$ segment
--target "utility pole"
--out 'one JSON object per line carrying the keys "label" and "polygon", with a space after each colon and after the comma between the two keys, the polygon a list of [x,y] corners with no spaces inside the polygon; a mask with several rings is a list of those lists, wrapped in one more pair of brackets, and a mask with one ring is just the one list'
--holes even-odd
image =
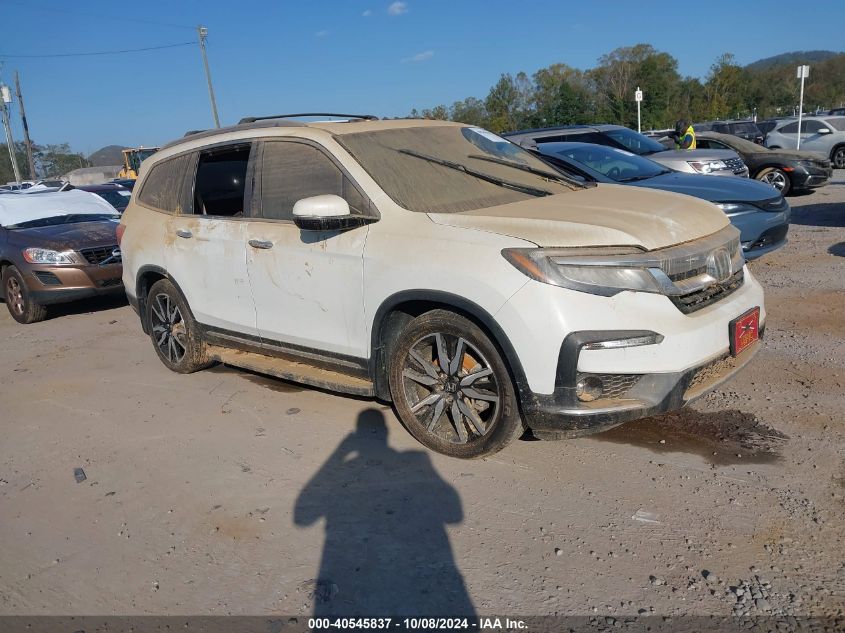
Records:
{"label": "utility pole", "polygon": [[199,25],[197,29],[199,37],[199,43],[203,61],[207,82],[212,111],[216,128],[221,128],[219,120],[215,96],[212,84],[205,43],[208,31],[206,27]]}
{"label": "utility pole", "polygon": [[17,183],[21,183],[21,177],[17,161],[9,116],[9,105],[12,100],[11,92],[5,84],[0,85],[0,97],[2,97],[3,118],[3,122],[5,130],[7,146],[9,151],[10,159],[14,173],[15,179]]}
{"label": "utility pole", "polygon": [[24,105],[19,79],[19,75],[17,71],[15,73],[15,80],[16,92],[20,108],[20,113],[22,125],[30,175],[31,179],[36,180],[36,174],[32,147]]}

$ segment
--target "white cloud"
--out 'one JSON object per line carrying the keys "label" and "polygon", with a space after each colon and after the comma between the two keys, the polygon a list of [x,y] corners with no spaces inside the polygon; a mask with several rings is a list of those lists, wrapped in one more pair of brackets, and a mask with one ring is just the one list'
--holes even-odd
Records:
{"label": "white cloud", "polygon": [[316,31],[315,36],[320,38],[323,37],[327,36],[329,33],[329,31],[327,30],[321,30],[317,32]]}
{"label": "white cloud", "polygon": [[403,63],[412,62],[416,63],[426,61],[430,59],[434,56],[434,51],[428,50],[409,57],[401,59]]}
{"label": "white cloud", "polygon": [[405,2],[398,0],[389,5],[387,10],[388,14],[392,16],[398,16],[408,12],[409,11],[408,4]]}
{"label": "white cloud", "polygon": [[372,10],[368,9],[362,13],[362,17],[368,17],[372,15]]}

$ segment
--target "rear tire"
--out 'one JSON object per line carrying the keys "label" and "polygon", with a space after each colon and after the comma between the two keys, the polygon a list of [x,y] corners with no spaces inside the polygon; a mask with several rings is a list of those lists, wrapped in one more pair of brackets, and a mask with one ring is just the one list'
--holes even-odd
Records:
{"label": "rear tire", "polygon": [[509,372],[496,347],[479,327],[467,319],[446,310],[435,310],[424,314],[409,322],[399,335],[390,355],[388,369],[391,396],[402,424],[420,443],[437,452],[458,458],[478,458],[493,454],[521,435],[524,429],[519,413],[513,383]]}
{"label": "rear tire", "polygon": [[779,191],[785,197],[791,188],[791,181],[788,175],[782,169],[770,167],[762,170],[756,175],[756,180],[769,184]]}
{"label": "rear tire", "polygon": [[183,296],[169,280],[161,279],[151,286],[146,305],[146,316],[150,329],[150,336],[157,354],[164,365],[176,373],[192,373],[211,366],[214,362],[209,359],[206,345],[197,325]]}
{"label": "rear tire", "polygon": [[43,321],[47,315],[47,311],[45,307],[33,301],[22,275],[15,266],[9,266],[4,269],[2,277],[3,290],[7,307],[12,317],[19,323],[28,324]]}

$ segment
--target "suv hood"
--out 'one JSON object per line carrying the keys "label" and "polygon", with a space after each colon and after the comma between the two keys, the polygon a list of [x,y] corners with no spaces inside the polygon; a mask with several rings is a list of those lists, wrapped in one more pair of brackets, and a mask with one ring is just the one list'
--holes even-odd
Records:
{"label": "suv hood", "polygon": [[601,184],[591,188],[494,207],[465,212],[428,214],[436,224],[485,231],[522,239],[544,247],[615,246],[637,246],[650,250],[667,247],[715,233],[729,223],[727,217],[712,204],[683,195],[617,185]]}
{"label": "suv hood", "polygon": [[646,180],[627,183],[629,185],[674,192],[684,194],[712,202],[758,202],[768,200],[776,197],[780,194],[770,185],[754,180],[746,178],[714,178],[708,175],[673,172],[666,174],[662,174]]}
{"label": "suv hood", "polygon": [[117,245],[116,230],[118,222],[108,220],[23,229],[7,229],[8,243],[18,245],[22,248],[38,247],[62,251],[105,246]]}

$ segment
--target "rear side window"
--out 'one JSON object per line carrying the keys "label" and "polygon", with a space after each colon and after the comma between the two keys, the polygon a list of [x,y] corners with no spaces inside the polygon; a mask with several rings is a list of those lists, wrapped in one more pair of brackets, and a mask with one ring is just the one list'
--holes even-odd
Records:
{"label": "rear side window", "polygon": [[793,134],[797,133],[798,129],[798,122],[794,122],[784,126],[777,131],[784,134]]}
{"label": "rear side window", "polygon": [[250,145],[246,144],[213,148],[200,153],[197,168],[193,199],[193,214],[223,217],[240,217],[244,216],[246,184],[250,153]]}
{"label": "rear side window", "polygon": [[309,144],[287,141],[265,141],[262,167],[260,173],[260,203],[257,216],[268,219],[293,220],[293,205],[300,199],[321,195],[332,194],[345,198],[352,213],[362,214],[368,211],[368,202],[339,167],[321,150]]}
{"label": "rear side window", "polygon": [[749,123],[735,123],[737,124],[732,124],[735,134],[750,134],[755,135],[759,134],[759,131],[755,124]]}
{"label": "rear side window", "polygon": [[174,213],[179,209],[183,184],[190,159],[189,154],[158,162],[154,165],[145,179],[141,190],[137,198],[141,204],[163,211]]}
{"label": "rear side window", "polygon": [[801,129],[802,133],[818,133],[822,129],[828,129],[821,121],[815,120],[802,121]]}

